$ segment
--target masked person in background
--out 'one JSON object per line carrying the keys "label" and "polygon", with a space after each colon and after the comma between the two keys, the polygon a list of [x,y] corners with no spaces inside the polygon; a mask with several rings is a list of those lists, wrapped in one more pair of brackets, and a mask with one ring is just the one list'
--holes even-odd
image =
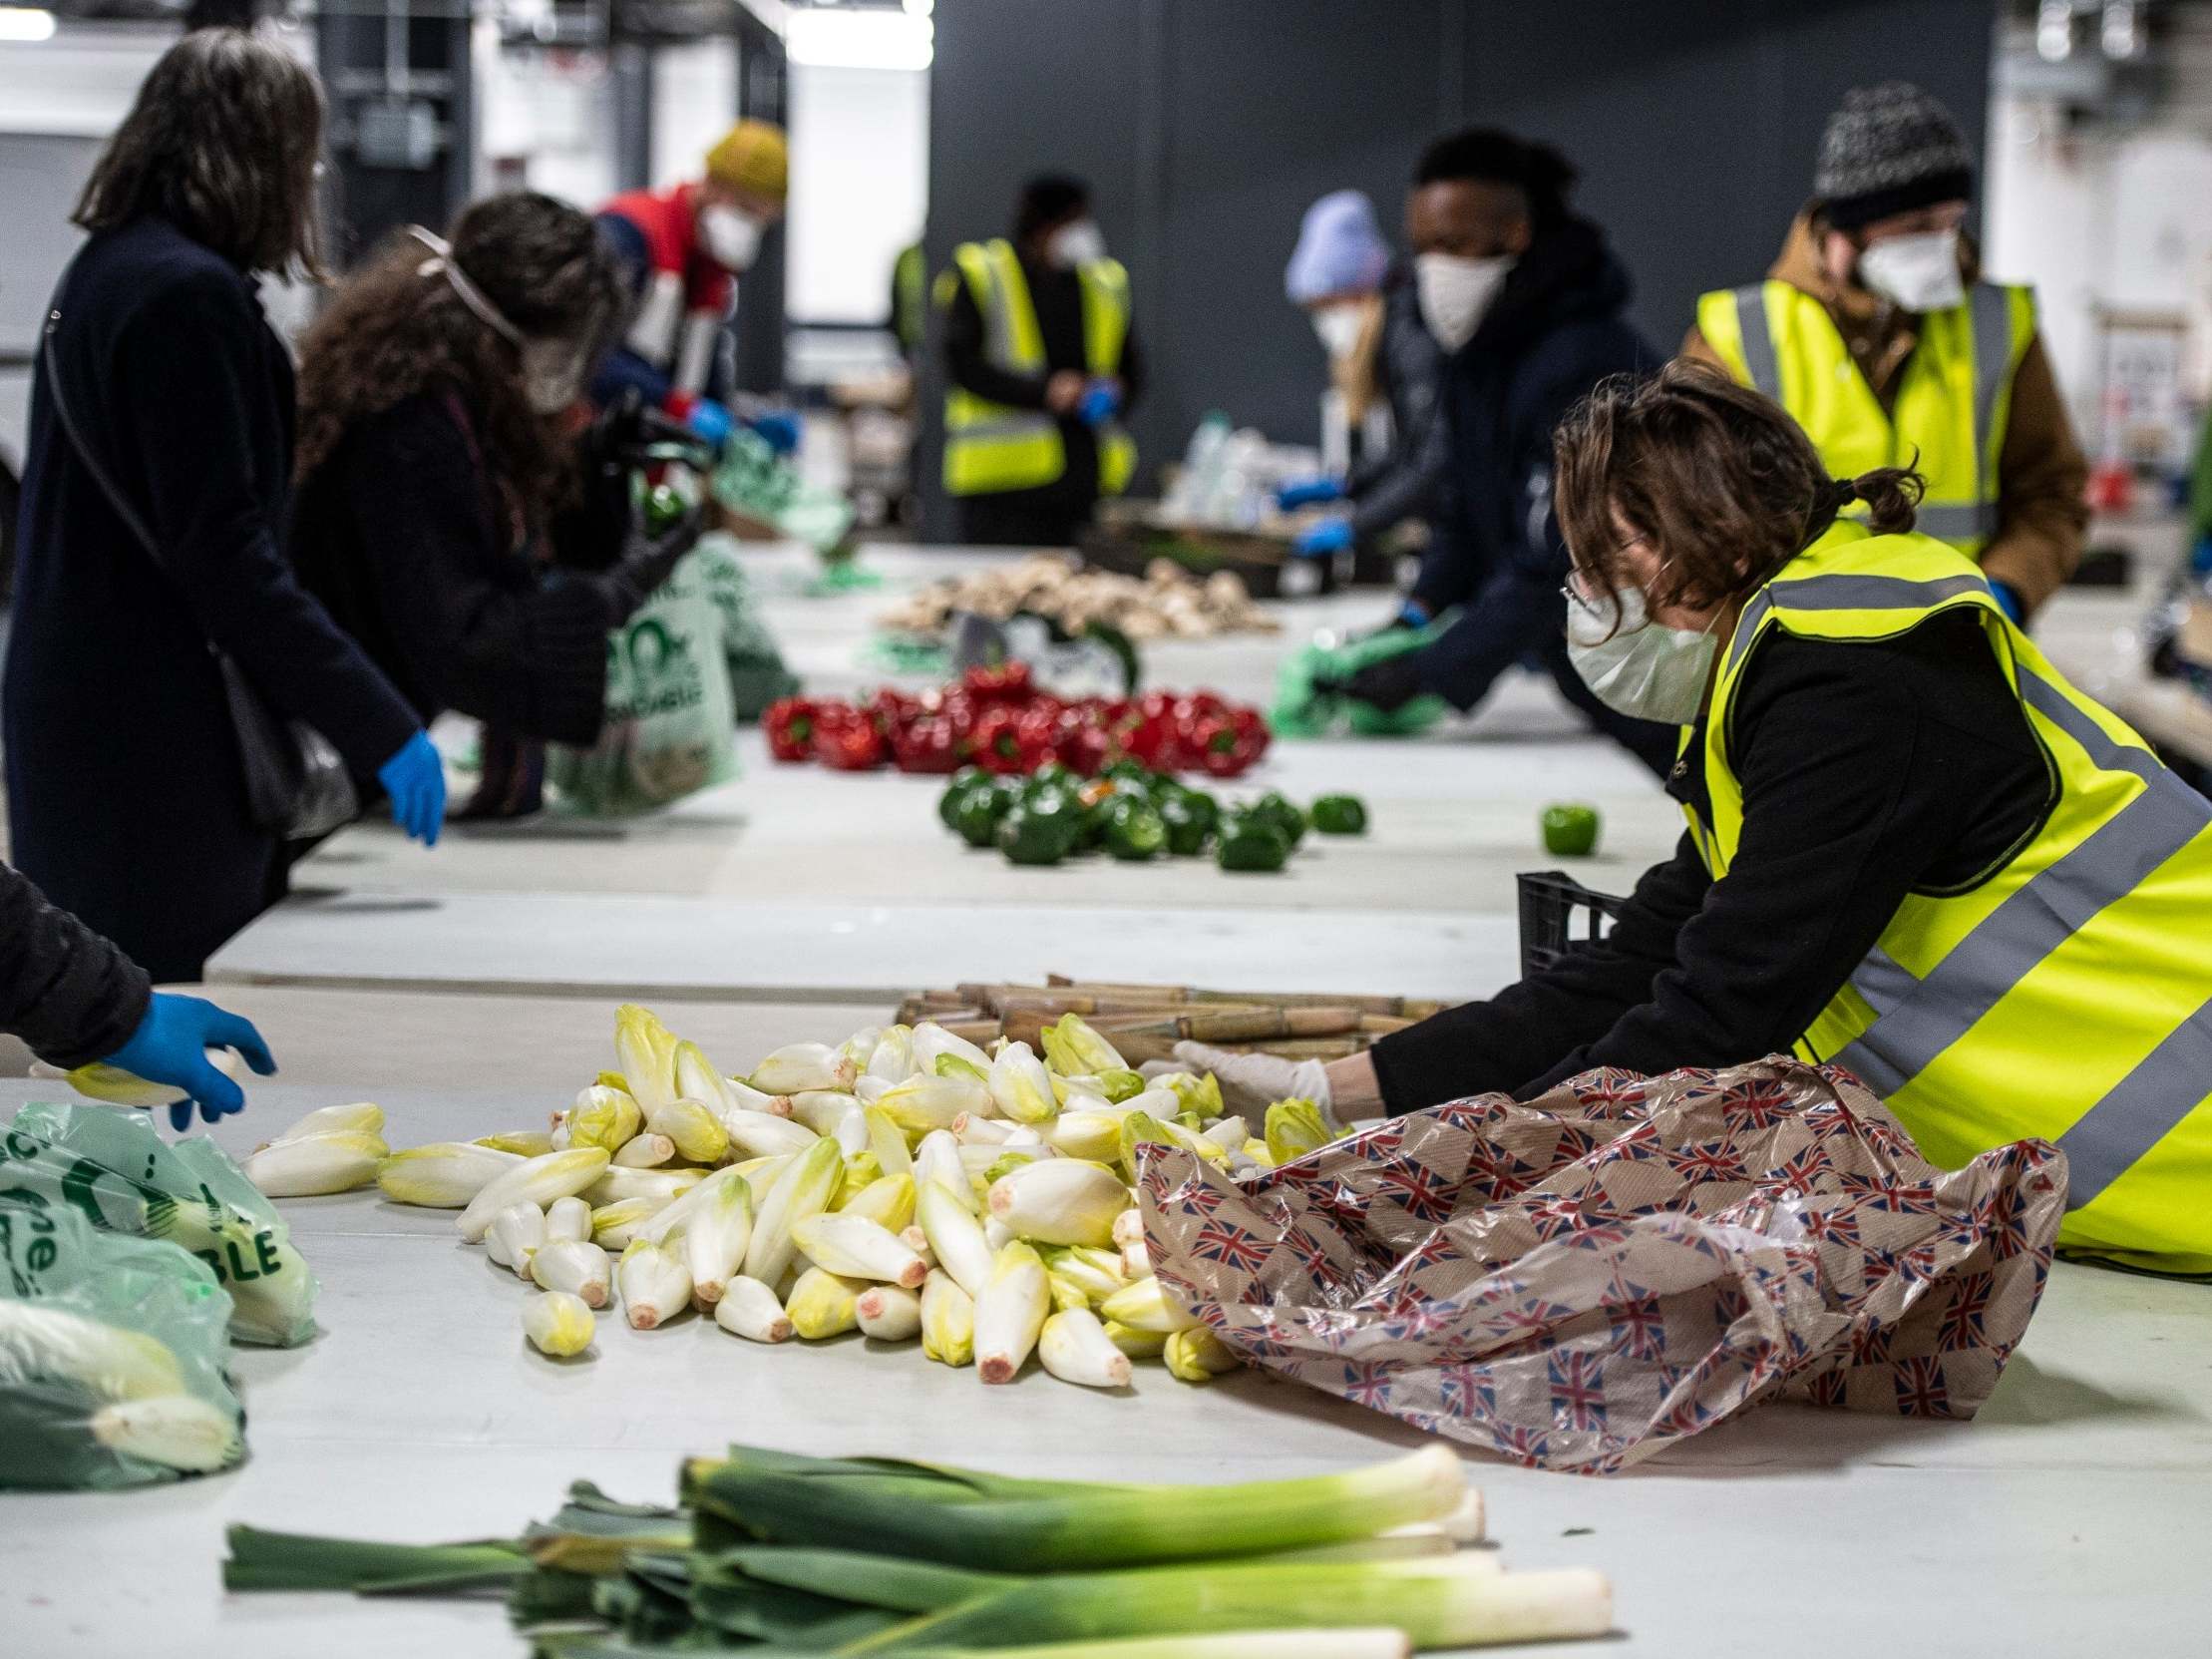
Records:
{"label": "masked person in background", "polygon": [[1657,1075],[1684,1066],[1726,1068],[1784,1050],[1849,1067],[1883,1098],[1928,1157],[1945,1168],[2027,1136],[2049,1139],[2067,1156],[2068,1206],[2059,1246],[2162,1272],[2212,1272],[2212,805],[2174,776],[2127,725],[2066,682],[2011,620],[1971,560],[1911,526],[1918,479],[1894,468],[1834,481],[1800,428],[1776,405],[1703,366],[1676,363],[1653,381],[1603,386],[1558,434],[1558,506],[1573,552],[1571,638],[1578,666],[1609,702],[1682,728],[1681,763],[1667,784],[1688,822],[1677,853],[1645,876],[1612,932],[1504,991],[1380,1039],[1368,1053],[1324,1064],[1179,1045],[1178,1058],[1216,1070],[1247,1101],[1305,1095],[1344,1114],[1401,1113],[1494,1090],[1525,1099],[1596,1066]]}
{"label": "masked person in background", "polygon": [[367,268],[347,282],[303,342],[295,559],[308,586],[366,648],[426,722],[455,709],[518,741],[590,744],[602,725],[609,629],[623,623],[697,539],[691,523],[653,543],[632,532],[626,472],[596,468],[578,485],[583,383],[621,314],[620,271],[588,215],[543,195],[512,193],[469,207],[447,240],[419,227],[396,234]]}
{"label": "masked person in background", "polygon": [[2087,470],[2040,338],[2030,290],[1981,280],[1975,251],[1963,236],[1974,180],[1965,138],[1943,106],[1913,86],[1894,82],[1850,92],[1826,128],[1815,176],[1815,201],[1797,218],[1765,282],[1704,295],[1683,350],[1777,400],[1801,423],[1831,470],[1842,476],[1884,466],[1913,466],[1928,482],[1919,525],[1980,564],[2010,617],[2027,622],[2069,576],[2080,559],[2088,516],[2084,498]]}
{"label": "masked person in background", "polygon": [[[263,316],[256,275],[317,272],[314,192],[324,107],[313,75],[279,47],[229,29],[189,33],[159,60],[86,185],[74,221],[91,233],[56,289],[32,396],[15,622],[6,667],[5,749],[12,858],[49,898],[122,947],[158,981],[196,981],[212,951],[285,893],[292,854],[287,815],[256,806],[246,757],[272,715],[309,724],[339,753],[364,796],[387,795],[394,819],[415,838],[434,843],[445,815],[445,774],[417,712],[299,582],[281,544],[293,463],[294,379],[289,353]],[[264,707],[249,730],[232,695],[241,682]]]}
{"label": "masked person in background", "polygon": [[1439,140],[1421,158],[1407,207],[1420,312],[1445,355],[1442,402],[1448,450],[1448,490],[1429,552],[1400,618],[1418,626],[1458,607],[1457,623],[1426,646],[1364,666],[1337,689],[1388,712],[1426,693],[1442,696],[1464,712],[1482,702],[1500,675],[1526,658],[1540,663],[1586,720],[1662,775],[1672,761],[1673,733],[1609,707],[1591,693],[1569,662],[1561,594],[1569,558],[1552,510],[1552,435],[1564,413],[1604,378],[1658,361],[1624,316],[1631,278],[1596,225],[1568,209],[1575,171],[1556,151],[1499,131],[1476,129]]}
{"label": "masked person in background", "polygon": [[[1294,552],[1321,557],[1378,539],[1408,520],[1432,517],[1448,475],[1449,452],[1438,403],[1443,356],[1422,318],[1411,268],[1393,265],[1367,197],[1349,190],[1321,198],[1306,213],[1285,277],[1289,298],[1307,311],[1327,360],[1334,403],[1348,432],[1351,465],[1341,478],[1325,477],[1291,483],[1279,492],[1278,505],[1286,511],[1313,504],[1344,504],[1298,537]],[[1389,415],[1388,440],[1370,451],[1364,438],[1378,409]]]}
{"label": "masked person in background", "polygon": [[976,544],[1048,547],[1070,546],[1091,519],[1099,497],[1125,491],[1135,468],[1136,450],[1120,421],[1141,395],[1144,380],[1126,272],[1106,251],[1103,235],[1091,214],[1088,187],[1075,179],[1045,175],[1026,184],[1016,204],[1011,238],[962,244],[936,285],[946,376],[944,486],[960,504],[963,541]]}
{"label": "masked person in background", "polygon": [[789,154],[783,132],[767,122],[741,121],[706,154],[704,179],[657,191],[638,191],[614,198],[598,213],[598,223],[624,274],[629,307],[622,343],[598,366],[591,389],[594,402],[610,408],[628,394],[683,421],[708,442],[718,444],[743,423],[782,455],[796,449],[800,430],[793,412],[747,401],[735,410],[720,342],[737,300],[737,278],[756,264],[766,232],[786,211]]}

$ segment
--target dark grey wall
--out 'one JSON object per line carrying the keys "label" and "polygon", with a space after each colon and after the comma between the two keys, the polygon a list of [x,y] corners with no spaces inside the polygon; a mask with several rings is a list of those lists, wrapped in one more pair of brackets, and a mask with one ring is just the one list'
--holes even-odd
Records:
{"label": "dark grey wall", "polygon": [[1148,464],[1179,452],[1200,415],[1216,406],[1287,441],[1313,441],[1322,364],[1308,326],[1284,298],[1281,277],[1302,210],[1323,192],[1362,188],[1394,227],[1413,159],[1427,139],[1460,124],[1497,124],[1557,143],[1583,170],[1578,206],[1610,230],[1638,278],[1637,320],[1659,345],[1672,346],[1688,322],[1697,292],[1761,273],[1808,189],[1814,148],[1827,113],[1849,85],[1902,75],[1947,102],[1981,151],[1995,0],[938,0],[931,96],[927,255],[940,270],[957,241],[1001,232],[1020,180],[1050,167],[1087,176],[1108,241],[1129,266],[1155,390],[1134,424]]}

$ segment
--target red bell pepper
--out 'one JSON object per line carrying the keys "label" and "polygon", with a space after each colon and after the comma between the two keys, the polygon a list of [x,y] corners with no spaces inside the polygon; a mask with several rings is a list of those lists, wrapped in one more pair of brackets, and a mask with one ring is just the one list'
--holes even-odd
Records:
{"label": "red bell pepper", "polygon": [[806,760],[811,752],[814,726],[821,707],[814,700],[797,696],[780,699],[770,705],[763,715],[763,725],[773,759],[782,762],[800,762]]}
{"label": "red bell pepper", "polygon": [[976,716],[967,742],[974,762],[985,770],[998,775],[1018,775],[1026,772],[1020,736],[1020,714],[1010,707],[993,706],[982,709]]}
{"label": "red bell pepper", "polygon": [[1230,718],[1211,716],[1200,721],[1192,730],[1188,739],[1190,751],[1199,765],[1212,777],[1229,778],[1241,775],[1258,759],[1258,753],[1247,734],[1241,732]]}
{"label": "red bell pepper", "polygon": [[969,695],[979,704],[1019,704],[1028,701],[1034,689],[1029,663],[1016,659],[994,666],[977,665],[966,669],[962,682]]}
{"label": "red bell pepper", "polygon": [[879,689],[869,701],[867,707],[879,730],[888,738],[893,737],[917,718],[919,711],[918,699],[889,686]]}
{"label": "red bell pepper", "polygon": [[813,754],[823,765],[840,770],[870,770],[882,764],[886,753],[886,741],[871,715],[862,711],[842,707],[817,716],[813,736]]}
{"label": "red bell pepper", "polygon": [[961,762],[959,741],[949,721],[940,716],[922,716],[895,731],[890,739],[896,766],[902,772],[923,774],[947,774],[957,770]]}
{"label": "red bell pepper", "polygon": [[1060,762],[1084,778],[1096,777],[1113,756],[1115,744],[1096,715],[1070,709],[1062,712],[1054,730],[1053,749]]}

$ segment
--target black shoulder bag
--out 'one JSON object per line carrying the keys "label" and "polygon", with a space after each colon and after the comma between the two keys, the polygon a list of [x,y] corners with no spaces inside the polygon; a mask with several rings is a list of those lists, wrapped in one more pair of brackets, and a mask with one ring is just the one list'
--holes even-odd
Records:
{"label": "black shoulder bag", "polygon": [[[229,654],[209,640],[206,645],[216,664],[237,743],[252,821],[285,840],[316,840],[351,822],[359,813],[359,799],[348,768],[330,741],[304,721],[282,719]],[[112,507],[164,575],[170,575],[154,535],[99,462],[67,405],[54,343],[62,315],[58,309],[50,312],[42,343],[47,386],[62,432]]]}

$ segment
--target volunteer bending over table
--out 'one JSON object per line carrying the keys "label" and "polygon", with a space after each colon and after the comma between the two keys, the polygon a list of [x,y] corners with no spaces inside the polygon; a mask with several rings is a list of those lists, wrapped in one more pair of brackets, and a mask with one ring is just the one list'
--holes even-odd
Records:
{"label": "volunteer bending over table", "polygon": [[1644,876],[1611,936],[1485,1001],[1454,1009],[1333,1063],[1177,1050],[1246,1094],[1314,1096],[1344,1116],[1405,1112],[1493,1090],[1526,1098],[1593,1066],[1652,1073],[1743,1063],[1782,1049],[1849,1067],[1881,1095],[1929,1156],[1946,1167],[2023,1136],[2051,1139],[2068,1157],[2070,1187],[2060,1247],[2162,1272],[2212,1272],[2212,805],[2168,771],[2129,727],[2067,682],[2006,616],[1971,560],[1911,528],[1918,479],[1895,469],[1832,482],[1800,428],[1775,404],[1699,365],[1676,363],[1648,383],[1607,382],[1557,435],[1557,508],[1573,557],[1570,647],[1592,690],[1623,711],[1687,727],[1669,784],[1690,826],[1675,855]]}
{"label": "volunteer bending over table", "polygon": [[303,342],[294,558],[304,582],[427,721],[452,708],[522,740],[590,744],[602,726],[609,629],[625,622],[698,538],[695,519],[653,542],[631,532],[626,470],[578,464],[584,378],[609,341],[621,307],[619,270],[589,216],[542,195],[519,193],[490,198],[462,213],[450,242],[420,227],[401,232],[337,297]]}

